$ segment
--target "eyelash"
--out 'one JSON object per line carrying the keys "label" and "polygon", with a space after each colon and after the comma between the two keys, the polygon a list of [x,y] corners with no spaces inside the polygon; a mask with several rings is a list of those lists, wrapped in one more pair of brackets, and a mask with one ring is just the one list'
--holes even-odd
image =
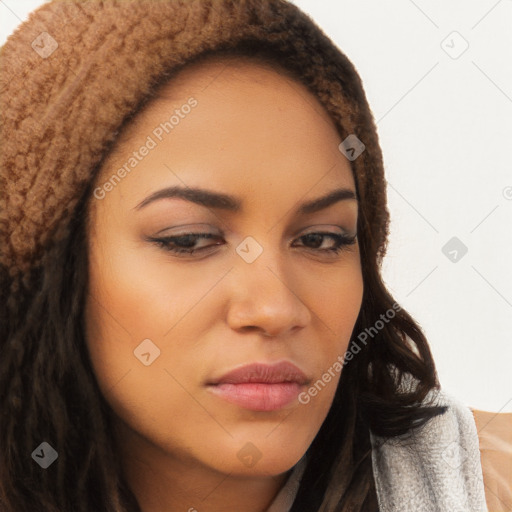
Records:
{"label": "eyelash", "polygon": [[[175,244],[177,240],[185,238],[194,240],[214,238],[220,238],[220,236],[210,233],[187,233],[170,237],[156,238],[148,238],[149,241],[154,243],[166,251],[179,255],[189,255],[210,249],[215,245],[222,245],[216,244],[196,249],[175,247],[171,247],[171,244]],[[356,244],[357,235],[351,237],[346,235],[329,232],[312,232],[301,236],[297,239],[302,239],[309,236],[314,235],[331,238],[336,242],[335,246],[327,249],[318,249],[310,248],[311,250],[331,255],[337,255],[351,245]]]}

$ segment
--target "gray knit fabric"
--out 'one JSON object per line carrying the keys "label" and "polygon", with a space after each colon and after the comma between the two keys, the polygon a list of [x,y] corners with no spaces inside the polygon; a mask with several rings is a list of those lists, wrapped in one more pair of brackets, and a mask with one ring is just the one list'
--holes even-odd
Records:
{"label": "gray knit fabric", "polygon": [[[373,470],[380,512],[489,512],[486,505],[480,457],[478,436],[473,416],[469,408],[443,390],[434,390],[427,397],[426,401],[448,406],[448,410],[443,414],[432,419],[424,426],[409,434],[391,439],[380,438],[371,434]],[[289,512],[296,494],[305,466],[306,461],[304,456],[294,468],[289,478],[266,512]]]}
{"label": "gray knit fabric", "polygon": [[479,441],[474,419],[470,409],[443,390],[431,394],[437,404],[448,406],[448,410],[442,415],[435,417],[418,430],[400,437],[387,440],[371,435],[373,469],[380,512],[487,512],[480,458]]}

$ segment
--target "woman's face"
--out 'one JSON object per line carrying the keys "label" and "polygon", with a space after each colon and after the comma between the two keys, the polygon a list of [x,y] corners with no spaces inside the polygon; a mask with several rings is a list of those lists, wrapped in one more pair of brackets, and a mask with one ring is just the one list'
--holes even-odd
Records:
{"label": "woman's face", "polygon": [[[357,229],[357,201],[342,193],[338,199],[303,207],[340,189],[356,192],[348,160],[338,149],[341,140],[320,102],[303,86],[263,64],[213,59],[184,69],[130,125],[103,166],[90,205],[89,247],[90,273],[86,312],[87,342],[97,380],[119,426],[121,448],[149,464],[158,459],[174,467],[202,468],[233,475],[277,475],[288,470],[301,458],[319,430],[333,400],[340,373],[332,370],[347,348],[362,301],[363,284],[358,243],[345,243]],[[261,374],[249,374],[261,384],[211,384],[230,371],[252,363],[271,365],[287,361],[302,371],[308,383],[282,383],[294,375],[277,373],[273,383],[262,383]],[[312,394],[307,391],[330,370],[330,376]]]}

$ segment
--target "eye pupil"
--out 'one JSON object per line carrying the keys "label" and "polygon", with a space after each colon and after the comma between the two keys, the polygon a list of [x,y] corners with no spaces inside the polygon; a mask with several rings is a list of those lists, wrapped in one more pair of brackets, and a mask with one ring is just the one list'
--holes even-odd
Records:
{"label": "eye pupil", "polygon": [[175,238],[175,243],[178,245],[183,246],[188,248],[190,247],[194,247],[197,241],[197,237],[194,235],[182,235]]}
{"label": "eye pupil", "polygon": [[322,245],[322,242],[325,235],[314,233],[310,233],[312,234],[305,235],[306,239],[313,242],[312,243],[314,248],[316,248]]}

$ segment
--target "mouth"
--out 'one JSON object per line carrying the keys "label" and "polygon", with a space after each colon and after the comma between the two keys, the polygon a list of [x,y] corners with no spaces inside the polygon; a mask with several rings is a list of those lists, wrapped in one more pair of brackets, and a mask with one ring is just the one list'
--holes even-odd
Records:
{"label": "mouth", "polygon": [[286,361],[272,365],[257,363],[243,366],[227,373],[221,377],[207,384],[207,389],[216,396],[228,402],[250,410],[259,411],[273,411],[278,410],[292,403],[304,387],[309,381],[305,374],[296,366],[290,362]]}

